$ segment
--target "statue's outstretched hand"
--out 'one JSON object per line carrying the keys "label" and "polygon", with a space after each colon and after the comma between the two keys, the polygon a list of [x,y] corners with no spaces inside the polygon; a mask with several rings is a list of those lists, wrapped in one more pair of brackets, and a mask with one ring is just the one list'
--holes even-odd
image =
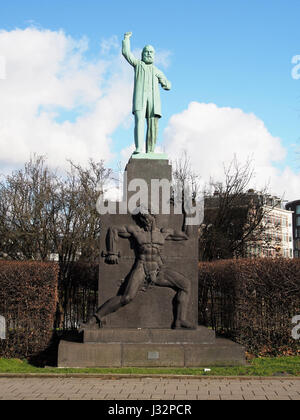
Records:
{"label": "statue's outstretched hand", "polygon": [[126,32],[124,36],[125,40],[127,38],[130,38],[132,36],[132,32]]}

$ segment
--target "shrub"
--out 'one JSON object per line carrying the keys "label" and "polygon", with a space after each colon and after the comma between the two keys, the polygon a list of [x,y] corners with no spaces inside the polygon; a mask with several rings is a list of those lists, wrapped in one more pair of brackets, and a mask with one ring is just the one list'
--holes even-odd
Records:
{"label": "shrub", "polygon": [[57,289],[58,267],[55,263],[30,262],[0,261],[0,314],[6,318],[7,335],[6,340],[0,340],[0,356],[10,358],[31,358],[46,350],[50,343],[53,331],[53,326],[57,302]]}
{"label": "shrub", "polygon": [[208,263],[199,263],[199,320],[201,324],[213,326],[217,334],[226,336],[245,346],[248,352],[258,355],[298,354],[299,350],[299,340],[293,339],[291,333],[293,326],[291,321],[294,315],[300,315],[300,260],[278,259],[264,259],[226,260]]}

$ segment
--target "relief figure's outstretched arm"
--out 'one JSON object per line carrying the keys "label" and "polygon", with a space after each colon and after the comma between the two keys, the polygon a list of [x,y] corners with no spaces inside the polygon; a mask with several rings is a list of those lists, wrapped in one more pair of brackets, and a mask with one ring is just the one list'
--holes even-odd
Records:
{"label": "relief figure's outstretched arm", "polygon": [[130,238],[131,234],[126,226],[122,226],[124,227],[113,227],[109,228],[106,241],[107,245],[107,253],[105,261],[109,264],[118,264],[119,257],[118,244],[119,237],[126,238]]}
{"label": "relief figure's outstretched arm", "polygon": [[179,241],[188,240],[192,237],[194,233],[193,226],[186,224],[185,223],[182,229],[183,230],[167,229],[162,229],[162,232],[165,236],[165,240]]}
{"label": "relief figure's outstretched arm", "polygon": [[179,241],[188,240],[189,238],[189,236],[183,231],[177,231],[173,229],[163,229],[162,232],[165,236],[165,240],[175,241]]}

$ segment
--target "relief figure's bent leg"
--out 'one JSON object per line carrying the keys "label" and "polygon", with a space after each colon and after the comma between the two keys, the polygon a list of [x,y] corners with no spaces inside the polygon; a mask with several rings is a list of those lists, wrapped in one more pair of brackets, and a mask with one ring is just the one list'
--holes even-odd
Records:
{"label": "relief figure's bent leg", "polygon": [[190,282],[186,277],[179,273],[173,270],[165,269],[160,274],[155,284],[161,287],[169,287],[177,291],[177,297],[176,295],[177,305],[177,316],[175,322],[175,328],[182,328],[193,329],[197,327],[188,321],[187,322],[188,307],[190,298],[191,290],[191,286]]}
{"label": "relief figure's bent leg", "polygon": [[123,295],[119,295],[114,297],[110,299],[101,306],[97,311],[94,316],[101,322],[102,318],[108,315],[117,311],[122,307],[130,303],[134,299],[143,283],[145,278],[145,274],[144,269],[142,265],[137,264],[130,275],[127,286]]}

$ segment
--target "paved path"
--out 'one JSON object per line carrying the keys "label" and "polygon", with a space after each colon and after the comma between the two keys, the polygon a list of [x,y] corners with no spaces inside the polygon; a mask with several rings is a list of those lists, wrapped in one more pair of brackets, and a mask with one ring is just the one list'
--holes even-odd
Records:
{"label": "paved path", "polygon": [[300,379],[229,379],[206,378],[202,379],[162,378],[141,378],[133,379],[129,378],[119,379],[85,378],[76,378],[0,378],[0,400],[46,400],[133,400],[206,400],[210,399],[217,400],[279,400],[283,399],[290,400],[300,400]]}

